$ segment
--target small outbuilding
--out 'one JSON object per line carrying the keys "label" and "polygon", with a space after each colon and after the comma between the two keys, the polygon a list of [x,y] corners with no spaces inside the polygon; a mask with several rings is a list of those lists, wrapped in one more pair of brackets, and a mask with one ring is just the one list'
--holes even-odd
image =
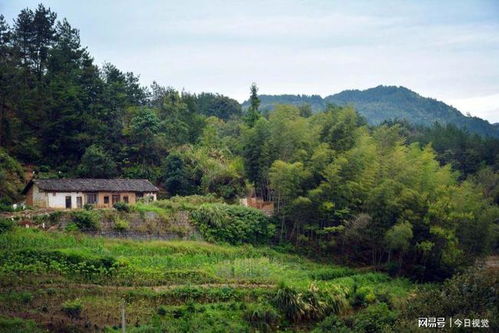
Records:
{"label": "small outbuilding", "polygon": [[159,189],[146,179],[33,179],[27,184],[22,193],[26,196],[26,204],[30,206],[42,208],[55,208],[68,209],[81,208],[86,204],[92,205],[98,208],[111,208],[116,202],[121,202],[133,204],[140,198],[146,198],[152,201],[156,200]]}

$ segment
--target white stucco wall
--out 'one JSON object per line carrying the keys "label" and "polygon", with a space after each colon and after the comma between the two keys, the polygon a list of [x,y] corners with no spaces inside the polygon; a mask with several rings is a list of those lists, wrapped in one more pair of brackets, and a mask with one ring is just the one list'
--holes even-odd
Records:
{"label": "white stucco wall", "polygon": [[144,198],[148,198],[145,200],[152,201],[156,201],[157,199],[157,194],[153,192],[145,192],[143,196]]}
{"label": "white stucco wall", "polygon": [[85,204],[85,198],[83,192],[56,192],[52,193],[46,193],[47,195],[48,203],[48,207],[53,208],[66,208],[66,196],[71,196],[72,198],[72,208],[76,208],[77,206],[77,197],[80,196],[82,197],[82,204]]}

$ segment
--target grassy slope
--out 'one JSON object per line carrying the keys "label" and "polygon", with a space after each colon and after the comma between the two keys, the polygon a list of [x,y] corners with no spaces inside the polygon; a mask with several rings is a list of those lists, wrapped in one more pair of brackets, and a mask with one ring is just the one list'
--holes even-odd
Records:
{"label": "grassy slope", "polygon": [[[0,314],[9,317],[19,317],[31,319],[53,330],[61,330],[73,326],[84,331],[119,325],[119,306],[122,299],[127,301],[127,320],[129,325],[142,325],[147,324],[158,327],[166,322],[175,330],[217,331],[230,327],[235,331],[248,330],[247,323],[241,318],[246,305],[272,296],[278,283],[283,282],[297,289],[307,289],[312,282],[320,288],[339,286],[351,289],[355,286],[365,287],[379,295],[385,295],[395,300],[405,297],[412,286],[405,280],[393,280],[382,274],[361,272],[346,268],[314,263],[302,257],[281,253],[267,247],[237,246],[218,245],[194,241],[153,241],[145,242],[87,237],[81,234],[51,233],[22,229],[16,229],[0,235],[1,258],[0,263]],[[81,317],[73,320],[61,310],[63,302],[79,299],[83,306]],[[102,259],[116,262],[111,271],[92,270],[91,264]],[[168,313],[162,316],[156,315],[160,306],[167,306],[162,311]],[[192,313],[189,320],[185,319],[184,312]],[[47,253],[53,254],[50,260],[43,259]],[[185,309],[185,304],[189,305],[191,309]]]}

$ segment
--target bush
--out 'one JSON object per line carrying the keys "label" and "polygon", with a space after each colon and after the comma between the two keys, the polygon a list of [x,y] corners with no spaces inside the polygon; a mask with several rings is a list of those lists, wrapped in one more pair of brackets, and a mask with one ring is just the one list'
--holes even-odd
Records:
{"label": "bush", "polygon": [[244,313],[243,317],[251,326],[259,331],[264,332],[269,332],[274,331],[280,320],[280,316],[275,309],[271,306],[267,304],[251,304]]}
{"label": "bush", "polygon": [[365,306],[372,303],[376,300],[376,296],[372,288],[370,287],[361,287],[357,289],[356,285],[355,284],[354,289],[354,290],[351,296],[350,302],[353,307],[358,307]]}
{"label": "bush", "polygon": [[162,305],[158,308],[157,313],[157,314],[161,316],[165,316],[168,312],[168,309],[164,306]]}
{"label": "bush", "polygon": [[62,304],[62,311],[68,316],[72,318],[79,318],[82,310],[83,306],[80,300],[76,299],[71,301],[67,301]]}
{"label": "bush", "polygon": [[224,242],[233,244],[250,243],[256,244],[268,242],[275,232],[275,228],[270,219],[260,211],[256,209],[242,206],[221,204],[203,204],[198,209],[191,212],[191,216],[205,239],[209,241]]}
{"label": "bush", "polygon": [[11,203],[7,200],[5,199],[1,199],[0,202],[0,212],[10,212],[14,211],[14,210]]}
{"label": "bush", "polygon": [[115,220],[114,225],[114,229],[121,232],[125,231],[129,229],[129,224],[126,220],[119,217],[118,216]]}
{"label": "bush", "polygon": [[331,332],[340,333],[347,333],[352,332],[346,325],[344,321],[342,319],[335,315],[331,315],[327,317],[324,320],[318,324],[316,328],[311,332],[314,333],[327,333]]}
{"label": "bush", "polygon": [[404,312],[404,317],[408,319],[413,320],[422,314],[431,314],[438,317],[485,318],[498,318],[499,316],[497,304],[498,300],[497,288],[499,279],[497,273],[498,272],[474,269],[446,280],[443,285],[424,287],[419,290],[416,297],[411,300]]}
{"label": "bush", "polygon": [[353,327],[355,331],[370,333],[382,332],[392,327],[395,323],[397,316],[395,312],[390,310],[386,303],[378,303],[370,306],[353,316]]}
{"label": "bush", "polygon": [[71,214],[72,220],[78,227],[80,230],[85,231],[93,231],[98,230],[100,226],[99,223],[99,216],[97,212],[93,211],[76,211]]}
{"label": "bush", "polygon": [[80,230],[77,224],[73,222],[72,222],[68,224],[67,224],[65,228],[65,231],[70,232],[78,231]]}
{"label": "bush", "polygon": [[131,210],[130,206],[127,203],[123,202],[116,202],[113,206],[117,211],[124,212],[130,212]]}
{"label": "bush", "polygon": [[11,219],[0,218],[0,234],[8,231],[12,229],[14,225],[14,221],[10,220]]}
{"label": "bush", "polygon": [[83,208],[88,211],[91,210],[95,209],[94,208],[94,205],[92,204],[87,204],[89,203],[85,204],[84,204]]}
{"label": "bush", "polygon": [[23,292],[19,294],[19,298],[22,303],[27,304],[31,302],[33,298],[33,295],[29,292]]}
{"label": "bush", "polygon": [[343,311],[347,307],[347,303],[343,293],[335,291],[321,290],[312,284],[308,290],[300,292],[281,284],[273,300],[273,304],[281,311],[288,320],[295,322],[310,320],[319,320],[330,314],[337,314]]}
{"label": "bush", "polygon": [[35,322],[31,320],[27,320],[19,318],[9,318],[0,316],[0,332],[19,333],[31,332],[32,333],[41,332],[45,332],[36,326]]}

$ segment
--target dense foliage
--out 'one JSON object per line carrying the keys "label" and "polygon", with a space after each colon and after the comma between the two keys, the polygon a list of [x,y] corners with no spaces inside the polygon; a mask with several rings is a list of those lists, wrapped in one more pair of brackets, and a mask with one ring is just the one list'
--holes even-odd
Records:
{"label": "dense foliage", "polygon": [[272,238],[275,232],[274,226],[269,218],[260,211],[255,209],[239,206],[234,206],[222,204],[204,204],[190,214],[206,240],[211,241],[225,242],[235,244],[249,243],[254,244],[265,244]]}
{"label": "dense foliage", "polygon": [[451,164],[454,169],[460,172],[462,178],[476,173],[486,166],[490,168],[496,173],[499,169],[499,139],[490,137],[483,137],[458,128],[457,126],[436,124],[431,127],[417,126],[411,125],[406,122],[387,122],[388,125],[399,124],[402,128],[402,135],[406,137],[408,142],[418,142],[422,145],[430,144],[437,154],[437,158],[442,165]]}
{"label": "dense foliage", "polygon": [[489,326],[492,331],[496,331],[499,327],[497,321],[491,318],[497,318],[499,314],[497,286],[499,282],[497,272],[480,269],[474,269],[458,275],[446,281],[443,285],[421,287],[416,296],[408,305],[404,310],[403,316],[407,321],[406,325],[409,327],[413,322],[410,321],[421,313],[431,313],[438,317],[455,318],[485,319],[489,322]]}
{"label": "dense foliage", "polygon": [[[138,77],[131,73],[125,73],[108,63],[99,68],[85,48],[81,46],[78,30],[72,27],[67,20],[57,21],[57,14],[40,4],[36,9],[23,9],[11,26],[0,15],[0,147],[8,154],[23,163],[36,165],[39,170],[46,168],[61,171],[61,175],[88,177],[113,177],[118,176],[148,178],[155,181],[161,178],[163,161],[170,151],[181,145],[195,143],[200,139],[207,117],[214,116],[225,121],[241,115],[241,108],[238,102],[222,95],[205,93],[199,95],[183,93],[154,84],[149,88],[140,86]],[[0,180],[5,177],[3,173],[4,167],[0,164]]]}
{"label": "dense foliage", "polygon": [[20,164],[4,150],[0,148],[0,211],[5,210],[13,202],[19,199],[24,180],[23,170]]}

